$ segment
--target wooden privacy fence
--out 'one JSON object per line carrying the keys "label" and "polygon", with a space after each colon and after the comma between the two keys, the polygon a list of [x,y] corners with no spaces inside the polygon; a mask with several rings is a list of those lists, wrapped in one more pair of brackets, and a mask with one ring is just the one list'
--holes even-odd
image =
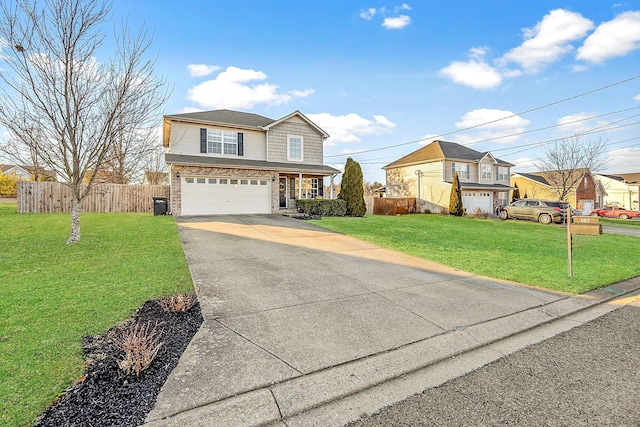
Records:
{"label": "wooden privacy fence", "polygon": [[[169,185],[134,185],[112,184],[94,184],[89,193],[83,200],[81,204],[83,212],[153,212],[153,197],[169,197]],[[69,187],[61,183],[55,182],[41,182],[19,181],[17,193],[17,210],[21,213],[46,213],[71,212],[72,204],[72,193]]]}
{"label": "wooden privacy fence", "polygon": [[416,198],[398,198],[376,197],[365,197],[365,201],[367,208],[367,214],[382,215],[402,215],[412,213],[416,213]]}

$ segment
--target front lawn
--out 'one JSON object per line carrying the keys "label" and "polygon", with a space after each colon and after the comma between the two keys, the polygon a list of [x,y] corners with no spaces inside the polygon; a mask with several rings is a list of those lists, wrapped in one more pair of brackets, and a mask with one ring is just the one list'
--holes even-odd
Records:
{"label": "front lawn", "polygon": [[125,319],[147,300],[176,293],[188,292],[193,289],[191,279],[173,217],[147,214],[81,214],[82,242],[65,246],[70,230],[70,214],[17,214],[15,204],[0,203],[0,281],[3,293],[0,303],[0,425],[13,426],[32,425],[36,417],[67,387],[80,377],[85,369],[82,351],[82,336],[100,334]]}
{"label": "front lawn", "polygon": [[568,277],[568,257],[567,230],[561,226],[514,220],[505,221],[434,215],[378,216],[368,215],[362,218],[326,217],[312,222],[317,225],[359,238],[373,243],[477,274],[570,293],[578,294],[640,275],[640,238],[613,234],[573,236],[573,278]]}

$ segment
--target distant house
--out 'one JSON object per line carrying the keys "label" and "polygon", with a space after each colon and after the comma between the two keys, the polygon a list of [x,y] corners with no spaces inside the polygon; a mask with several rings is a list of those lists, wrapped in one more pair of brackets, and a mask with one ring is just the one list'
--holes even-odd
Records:
{"label": "distant house", "polygon": [[23,167],[16,165],[2,164],[0,167],[0,173],[10,175],[15,174],[21,179],[27,180],[31,177],[31,173]]}
{"label": "distant house", "polygon": [[253,213],[273,213],[281,209],[295,208],[297,199],[310,199],[323,196],[324,178],[330,177],[330,190],[333,186],[333,177],[341,171],[323,164],[323,143],[329,135],[298,110],[277,120],[255,114],[229,110],[216,110],[163,116],[163,146],[168,149],[165,159],[170,171],[171,209],[174,215],[246,214]]}
{"label": "distant house", "polygon": [[28,180],[35,180],[36,178],[40,181],[55,181],[57,175],[54,171],[47,170],[41,167],[13,165],[7,164],[0,164],[0,174],[16,174],[19,179]]}
{"label": "distant house", "polygon": [[[521,197],[525,197],[552,200],[559,200],[562,189],[566,187],[569,191],[564,199],[567,202],[573,207],[581,211],[585,214],[589,214],[591,210],[603,206],[604,200],[607,193],[600,183],[596,181],[591,173],[585,169],[580,169],[568,174],[560,174],[545,172],[515,173],[511,173],[511,186],[518,186]],[[566,184],[560,182],[560,175],[565,177]]]}
{"label": "distant house", "polygon": [[146,171],[144,174],[143,184],[160,185],[169,184],[169,175],[167,172],[151,171]]}
{"label": "distant house", "polygon": [[511,163],[498,159],[489,152],[480,152],[456,143],[437,140],[383,167],[386,172],[386,197],[417,197],[420,211],[427,209],[434,211],[448,210],[453,176],[457,171],[462,190],[463,206],[467,213],[485,212],[493,213],[499,205],[507,204],[509,200],[509,191],[513,189],[509,184]]}
{"label": "distant house", "polygon": [[640,173],[628,173],[626,174],[594,174],[595,180],[599,182],[606,192],[606,196],[604,200],[604,205],[614,205],[628,209],[635,210],[639,210]]}

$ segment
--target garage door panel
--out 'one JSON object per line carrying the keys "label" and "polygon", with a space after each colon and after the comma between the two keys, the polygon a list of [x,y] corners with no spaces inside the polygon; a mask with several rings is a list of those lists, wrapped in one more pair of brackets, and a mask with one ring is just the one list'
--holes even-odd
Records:
{"label": "garage door panel", "polygon": [[474,214],[478,209],[483,212],[491,213],[493,209],[492,208],[492,193],[483,192],[475,191],[477,192],[469,191],[465,191],[462,195],[463,205],[467,210],[467,214]]}
{"label": "garage door panel", "polygon": [[252,178],[184,177],[182,183],[181,209],[183,215],[239,214],[271,213],[271,182],[267,179]]}

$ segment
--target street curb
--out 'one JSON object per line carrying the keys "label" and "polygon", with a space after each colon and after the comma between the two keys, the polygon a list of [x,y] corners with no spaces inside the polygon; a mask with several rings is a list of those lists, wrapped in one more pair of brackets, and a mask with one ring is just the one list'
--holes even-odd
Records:
{"label": "street curb", "polygon": [[380,353],[253,390],[161,419],[151,420],[144,426],[159,427],[202,425],[246,426],[306,426],[310,425],[341,426],[366,414],[374,413],[385,407],[470,372],[507,355],[581,325],[620,307],[609,303],[640,290],[640,276],[576,297],[568,297],[489,321],[448,332]]}

